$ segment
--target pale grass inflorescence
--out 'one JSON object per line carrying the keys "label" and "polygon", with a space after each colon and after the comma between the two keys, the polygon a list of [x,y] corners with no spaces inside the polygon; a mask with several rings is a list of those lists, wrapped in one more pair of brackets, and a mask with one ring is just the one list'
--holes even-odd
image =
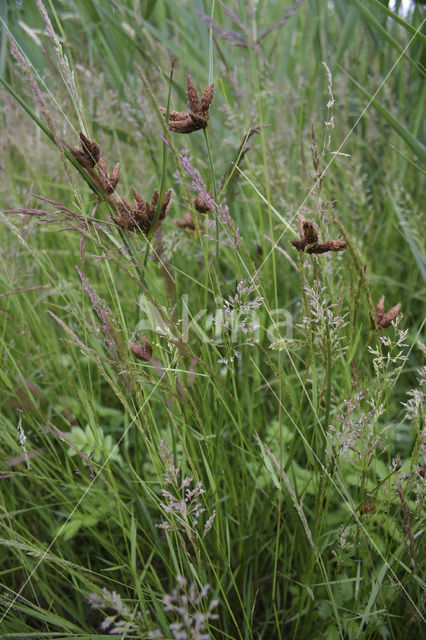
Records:
{"label": "pale grass inflorescence", "polygon": [[[200,517],[205,510],[201,501],[205,491],[201,480],[194,484],[192,476],[183,476],[179,463],[176,467],[173,456],[164,439],[160,444],[160,457],[165,467],[164,476],[164,482],[168,488],[161,489],[161,495],[165,501],[159,503],[162,510],[171,517],[169,521],[165,521],[155,526],[172,532],[175,527],[192,542],[196,540],[196,533]],[[206,535],[212,527],[216,513],[214,509],[203,528],[202,538]]]}

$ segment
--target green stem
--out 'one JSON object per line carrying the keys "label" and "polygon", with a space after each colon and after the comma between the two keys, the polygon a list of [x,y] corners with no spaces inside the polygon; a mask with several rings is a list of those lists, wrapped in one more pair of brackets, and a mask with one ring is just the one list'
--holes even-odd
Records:
{"label": "green stem", "polygon": [[[147,237],[148,242],[147,242],[144,260],[144,268],[146,268],[149,254],[150,242],[153,237],[163,204],[166,187],[167,167],[167,145],[163,143],[162,148],[162,170],[160,186],[160,191],[155,213]],[[166,127],[168,127],[170,109],[171,91],[174,67],[174,60],[173,58],[169,80],[168,96],[167,101],[165,118],[166,120]]]}
{"label": "green stem", "polygon": [[[217,199],[217,193],[216,182],[214,172],[213,162],[207,129],[205,128],[203,131],[206,143],[207,150],[208,154],[209,163],[211,178],[211,182],[213,191],[213,195],[215,203],[218,204]],[[216,268],[217,274],[219,274],[219,226],[216,212]]]}

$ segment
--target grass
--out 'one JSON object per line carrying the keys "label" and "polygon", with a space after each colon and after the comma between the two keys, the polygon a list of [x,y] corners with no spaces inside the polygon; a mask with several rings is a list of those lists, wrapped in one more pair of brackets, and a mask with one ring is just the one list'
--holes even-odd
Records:
{"label": "grass", "polygon": [[[8,3],[1,9],[0,84],[1,104],[0,265],[1,547],[0,627],[3,638],[224,638],[240,640],[282,638],[418,638],[424,621],[424,329],[425,251],[421,217],[424,189],[424,8],[417,2],[406,15],[375,0],[276,2],[101,2],[97,0],[38,0],[34,3]],[[206,129],[183,135],[167,130],[171,110],[187,111],[185,79],[189,73],[199,93],[213,80],[215,92]],[[115,223],[118,197],[130,199],[132,184],[148,203],[156,189],[160,196],[147,233],[129,231]],[[99,145],[108,170],[120,162],[120,179],[114,195],[105,192],[95,167],[82,167],[75,155],[80,130]],[[346,249],[318,254],[299,230],[299,215],[312,222],[320,242],[345,241]],[[161,223],[160,212],[167,189],[172,189],[172,208]],[[400,304],[385,320],[375,309],[383,295],[385,313]],[[208,214],[196,211],[195,196],[209,203]],[[173,223],[189,214],[188,229]]]}

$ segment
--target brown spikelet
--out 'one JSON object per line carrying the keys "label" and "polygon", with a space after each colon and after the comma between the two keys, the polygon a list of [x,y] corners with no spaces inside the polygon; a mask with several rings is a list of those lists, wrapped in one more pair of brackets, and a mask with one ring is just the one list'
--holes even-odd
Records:
{"label": "brown spikelet", "polygon": [[187,76],[186,83],[186,89],[188,101],[189,108],[191,113],[201,116],[202,114],[202,109],[200,101],[198,97],[198,94],[191,80],[190,76]]}
{"label": "brown spikelet", "polygon": [[87,169],[91,169],[94,165],[91,160],[87,158],[86,154],[79,148],[75,148],[69,147],[69,151],[72,155],[77,161],[80,165]]}
{"label": "brown spikelet", "polygon": [[148,340],[144,337],[143,337],[140,345],[134,342],[130,342],[129,345],[131,351],[136,358],[143,361],[148,361],[148,362],[152,360],[152,347]]}
{"label": "brown spikelet", "polygon": [[131,189],[131,190],[133,194],[135,202],[142,208],[146,207],[145,206],[145,203],[142,196],[141,195],[132,184]]}
{"label": "brown spikelet", "polygon": [[193,202],[195,208],[197,212],[204,214],[208,213],[211,209],[211,208],[201,197],[197,196],[198,197],[194,197]]}
{"label": "brown spikelet", "polygon": [[114,191],[120,179],[120,164],[116,163],[111,172],[109,177],[110,187],[112,189],[111,193]]}
{"label": "brown spikelet", "polygon": [[118,162],[109,174],[107,170],[106,164],[102,156],[99,159],[97,164],[100,181],[102,186],[106,193],[111,194],[115,191],[120,178],[120,166]]}
{"label": "brown spikelet", "polygon": [[305,249],[306,245],[304,242],[304,241],[297,239],[292,239],[291,242],[292,244],[297,250],[302,251]]}
{"label": "brown spikelet", "polygon": [[378,302],[376,308],[375,307],[375,312],[377,324],[379,328],[383,318],[384,314],[384,304],[385,296],[382,296]]}
{"label": "brown spikelet", "polygon": [[382,321],[382,325],[384,329],[390,326],[393,321],[395,321],[400,309],[401,305],[399,302],[398,304],[391,308],[388,312],[384,314]]}
{"label": "brown spikelet", "polygon": [[379,301],[375,309],[376,320],[378,329],[381,330],[388,328],[396,319],[400,310],[401,304],[399,303],[393,307],[385,313],[384,310],[384,306],[385,296],[382,296]]}
{"label": "brown spikelet", "polygon": [[138,224],[135,217],[134,212],[135,206],[125,198],[121,198],[115,195],[114,200],[115,209],[117,213],[117,215],[113,217],[113,221],[119,226],[124,229],[128,231],[132,231],[138,228]]}
{"label": "brown spikelet", "polygon": [[306,244],[313,244],[318,242],[318,235],[312,222],[305,219],[303,215],[299,215],[299,231],[301,240]]}
{"label": "brown spikelet", "polygon": [[[114,223],[128,231],[142,231],[146,236],[149,232],[152,224],[154,220],[159,197],[157,189],[155,192],[150,203],[144,200],[142,196],[133,185],[131,188],[134,199],[134,205],[125,199],[114,196],[114,204],[118,215],[113,217]],[[158,219],[158,224],[164,219],[170,208],[171,204],[171,192],[169,189],[164,195],[162,205]]]}
{"label": "brown spikelet", "polygon": [[212,82],[204,91],[201,98],[201,108],[204,114],[208,113],[210,105],[213,99],[214,95],[214,85]]}
{"label": "brown spikelet", "polygon": [[[192,233],[196,233],[196,226],[192,217],[189,213],[186,213],[183,219],[174,219],[173,221],[175,225],[188,231]],[[202,233],[204,231],[204,225],[200,224],[199,227]]]}
{"label": "brown spikelet", "polygon": [[320,254],[328,252],[333,252],[342,251],[346,248],[347,244],[344,240],[333,240],[321,243],[318,242],[318,235],[313,223],[305,219],[303,215],[299,215],[299,229],[300,239],[294,239],[290,241],[296,249],[300,251],[305,251],[310,254]]}
{"label": "brown spikelet", "polygon": [[79,163],[79,164],[87,169],[93,168],[100,158],[100,148],[96,141],[88,139],[82,132],[79,133],[80,141],[80,147],[68,147],[70,152]]}
{"label": "brown spikelet", "polygon": [[158,192],[158,190],[155,190],[151,200],[151,204],[150,206],[149,213],[153,213],[151,214],[154,215],[156,207],[157,207],[159,195]]}
{"label": "brown spikelet", "polygon": [[163,220],[166,216],[171,206],[171,190],[168,190],[164,195],[162,206],[160,213],[159,220]]}
{"label": "brown spikelet", "polygon": [[191,133],[198,130],[202,128],[195,124],[193,119],[190,114],[182,113],[180,118],[173,121],[169,121],[169,130],[173,132],[185,134],[186,133]]}
{"label": "brown spikelet", "polygon": [[[189,108],[189,112],[170,111],[168,124],[169,130],[178,133],[189,133],[206,128],[209,117],[209,108],[213,99],[214,91],[214,85],[210,84],[204,91],[200,102],[196,88],[188,75],[186,82],[186,90]],[[161,106],[161,110],[164,115],[166,114],[166,109]]]}
{"label": "brown spikelet", "polygon": [[333,240],[322,243],[318,243],[312,247],[308,247],[307,252],[311,254],[320,254],[328,252],[335,252],[342,251],[346,248],[347,244],[345,241],[336,240]]}

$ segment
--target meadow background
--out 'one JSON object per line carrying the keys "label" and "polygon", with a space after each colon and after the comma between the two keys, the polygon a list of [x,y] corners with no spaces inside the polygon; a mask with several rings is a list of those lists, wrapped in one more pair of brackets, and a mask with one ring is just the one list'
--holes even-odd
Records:
{"label": "meadow background", "polygon": [[[0,558],[0,630],[3,638],[254,638],[419,638],[424,629],[425,365],[424,331],[425,255],[423,214],[425,161],[425,36],[423,3],[392,3],[377,0],[289,1],[9,0],[0,5],[0,254]],[[145,234],[118,226],[112,197],[74,157],[81,131],[99,145],[108,170],[120,162],[119,197],[132,201],[131,185],[149,201],[157,188],[161,203],[170,188],[172,204],[162,224]],[[215,82],[207,129],[184,134],[167,131],[170,110],[188,111],[185,86],[188,73],[199,92]],[[296,251],[290,241],[299,238],[298,215],[314,222],[321,241],[346,240],[346,250],[318,255]],[[211,204],[207,215],[195,211],[196,196]],[[385,312],[401,304],[386,320],[376,308],[383,295]]]}

